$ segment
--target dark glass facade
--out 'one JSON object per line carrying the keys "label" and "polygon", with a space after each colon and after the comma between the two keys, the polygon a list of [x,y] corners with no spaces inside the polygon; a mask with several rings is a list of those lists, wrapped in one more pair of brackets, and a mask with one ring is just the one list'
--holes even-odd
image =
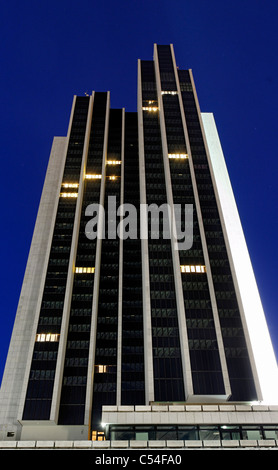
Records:
{"label": "dark glass facade", "polygon": [[[214,190],[200,124],[197,108],[190,76],[188,71],[179,71],[179,76],[183,106],[186,120],[196,181],[207,245],[220,324],[232,393],[231,400],[255,400],[257,397],[243,328],[229,261]],[[216,347],[211,346],[211,359],[216,365],[218,360],[215,356]],[[212,321],[210,313],[206,312],[204,317],[211,325]],[[215,338],[208,336],[208,343],[215,342]],[[210,306],[210,301],[206,298],[206,311]],[[204,355],[209,359],[209,352],[205,350]],[[221,378],[215,376],[215,380],[219,382]],[[205,381],[209,384],[209,378],[205,376]]]}
{"label": "dark glass facade", "polygon": [[[148,240],[149,259],[151,310],[153,356],[155,401],[170,400],[183,401],[185,397],[184,393],[178,323],[171,246],[170,239],[163,239],[163,227],[160,220],[158,239],[151,238],[151,220],[149,220],[149,242]],[[158,112],[143,111],[145,172],[146,188],[146,199],[148,205],[155,204],[159,206],[167,203],[164,168],[159,117]],[[141,61],[142,99],[143,108],[156,107],[158,103],[154,65],[153,61]]]}
{"label": "dark glass facade", "polygon": [[[145,403],[144,353],[143,321],[142,284],[141,242],[139,238],[130,238],[123,239],[122,274],[122,340],[121,363],[121,402],[124,406],[136,403],[140,405]],[[139,178],[138,141],[138,126],[137,113],[125,113],[124,164],[123,200],[134,206],[137,211],[137,231],[140,231],[140,201]]]}
{"label": "dark glass facade", "polygon": [[[123,109],[110,109],[109,93],[93,93],[92,97],[76,97],[61,188],[47,269],[22,420],[50,420],[55,378],[59,384],[58,401],[58,425],[77,425],[88,424],[91,430],[101,430],[101,405],[148,405],[149,382],[146,378],[146,365],[152,360],[153,402],[184,402],[188,399],[185,383],[191,381],[194,395],[207,396],[226,395],[223,362],[227,364],[231,401],[249,401],[257,398],[240,312],[211,175],[190,70],[176,70],[171,46],[157,46],[157,60],[140,62],[140,88],[142,107],[138,112],[127,112]],[[193,205],[193,243],[191,248],[178,250],[178,267],[170,239],[163,237],[162,218],[155,238],[152,231],[150,213],[148,231],[148,272],[151,331],[147,331],[143,299],[146,287],[142,271],[143,252],[140,237],[140,204],[142,200],[140,177],[144,179],[147,204],[160,206],[169,203],[169,186],[174,204]],[[116,214],[115,237],[109,237],[109,207],[113,199],[116,212],[121,204],[131,204],[137,211],[137,236],[119,239],[116,227],[122,219]],[[90,238],[86,235],[87,206],[102,203],[105,213],[104,239]],[[200,428],[164,430],[156,428],[149,431],[140,429],[140,433],[155,432],[158,437],[166,432],[177,436],[202,433]],[[190,369],[186,378],[183,366],[184,351],[181,340],[183,333],[187,339]],[[201,272],[181,271],[182,266],[205,266],[209,260],[211,279],[206,268]],[[186,331],[180,332],[178,304],[182,297]],[[177,290],[177,269],[183,290]],[[135,434],[135,428],[114,431]],[[142,119],[143,133],[138,130],[139,115]],[[217,314],[220,326],[219,334],[215,322]],[[61,324],[66,331],[61,342]],[[62,358],[62,365],[58,366],[58,352]],[[217,301],[213,308],[212,291]],[[139,150],[142,137],[143,155]],[[219,339],[220,334],[223,342],[223,351]],[[152,346],[146,350],[146,342]]]}
{"label": "dark glass facade", "polygon": [[[94,273],[88,272],[76,272],[74,275],[66,349],[59,415],[59,424],[83,424],[84,420],[89,354],[92,314],[92,308],[94,281]],[[83,198],[75,266],[79,268],[94,268],[96,255],[96,240],[88,240],[85,233],[85,227],[88,219],[85,214],[88,204],[99,203],[101,179],[95,179],[85,179]],[[101,174],[104,146],[103,138],[105,126],[107,93],[100,93],[95,95],[86,165],[86,175]]]}
{"label": "dark glass facade", "polygon": [[[62,318],[68,272],[77,197],[60,197],[58,205],[56,218],[43,295],[30,373],[23,416],[27,420],[49,420],[59,342],[59,336]],[[64,187],[63,184],[78,184],[80,175],[84,141],[87,119],[89,98],[77,97],[70,134],[62,186],[60,194],[77,192],[78,189]],[[47,338],[40,336],[45,334],[52,335]],[[40,339],[50,339],[45,341]]]}
{"label": "dark glass facade", "polygon": [[[199,395],[214,394],[219,395],[224,394],[224,388],[218,348],[212,311],[208,281],[206,273],[187,273],[182,275],[185,310],[188,335],[194,394]],[[168,150],[169,154],[187,154],[187,150],[175,77],[170,48],[169,46],[158,46],[158,58],[160,70],[161,86],[162,91],[170,92],[176,92],[176,94],[167,93],[163,94],[163,106]],[[188,159],[174,159],[169,159],[174,204],[193,204],[193,241],[192,250],[179,250],[180,265],[205,265],[203,250],[196,210],[196,205]]]}

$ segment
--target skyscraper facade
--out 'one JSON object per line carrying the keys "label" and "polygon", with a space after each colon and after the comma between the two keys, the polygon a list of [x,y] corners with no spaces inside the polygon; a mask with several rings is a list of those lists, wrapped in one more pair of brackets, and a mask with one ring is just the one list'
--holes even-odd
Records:
{"label": "skyscraper facade", "polygon": [[[54,138],[1,389],[0,419],[2,439],[33,439],[37,436],[56,439],[104,439],[103,416],[116,411],[114,419],[106,428],[106,439],[114,426],[124,426],[119,417],[132,409],[152,413],[152,407],[166,406],[232,406],[260,401],[275,406],[278,396],[276,362],[215,125],[213,115],[200,112],[192,71],[177,68],[173,45],[154,45],[153,60],[138,60],[138,112],[127,112],[123,109],[110,109],[110,92],[93,92],[91,96],[74,96],[67,136]],[[134,425],[134,417],[130,422],[127,414],[124,425]]]}

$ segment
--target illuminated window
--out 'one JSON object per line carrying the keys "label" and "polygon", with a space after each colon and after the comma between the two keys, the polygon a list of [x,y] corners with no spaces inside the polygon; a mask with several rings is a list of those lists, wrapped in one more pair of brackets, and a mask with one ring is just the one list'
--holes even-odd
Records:
{"label": "illuminated window", "polygon": [[44,334],[41,333],[36,335],[36,341],[39,342],[55,342],[59,341],[59,334],[54,334],[50,333]]}
{"label": "illuminated window", "polygon": [[111,176],[108,176],[108,179],[112,181],[117,179],[118,178],[120,177],[118,176],[113,176],[115,175]]}
{"label": "illuminated window", "polygon": [[179,93],[176,91],[162,91],[161,94],[164,95],[176,95]]}
{"label": "illuminated window", "polygon": [[116,165],[121,164],[121,161],[117,160],[109,160],[108,159],[107,164],[112,165]]}
{"label": "illuminated window", "polygon": [[181,265],[180,268],[182,273],[205,273],[206,271],[206,266],[202,265]]}
{"label": "illuminated window", "polygon": [[145,111],[153,112],[157,112],[159,108],[154,106],[152,106],[144,107],[146,106],[142,107],[142,110]]}
{"label": "illuminated window", "polygon": [[107,373],[108,369],[107,365],[95,365],[95,372],[98,373]]}
{"label": "illuminated window", "polygon": [[188,154],[168,154],[168,157],[174,159],[186,159],[188,158]]}
{"label": "illuminated window", "polygon": [[64,183],[63,182],[62,187],[67,188],[78,188],[79,184],[77,183]]}
{"label": "illuminated window", "polygon": [[60,193],[60,196],[65,198],[69,197],[73,198],[77,197],[76,198],[78,197],[78,193]]}
{"label": "illuminated window", "polygon": [[88,179],[101,179],[102,177],[102,175],[100,174],[86,174],[85,178]]}
{"label": "illuminated window", "polygon": [[92,430],[92,441],[101,441],[105,440],[105,435],[103,431],[94,430],[93,432]]}
{"label": "illuminated window", "polygon": [[75,269],[75,273],[93,273],[95,272],[95,268],[93,267],[76,267]]}

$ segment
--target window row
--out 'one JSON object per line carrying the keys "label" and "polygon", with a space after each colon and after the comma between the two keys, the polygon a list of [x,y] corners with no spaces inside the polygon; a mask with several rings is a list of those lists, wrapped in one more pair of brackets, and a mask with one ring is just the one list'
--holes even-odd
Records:
{"label": "window row", "polygon": [[107,435],[107,439],[116,440],[214,440],[240,440],[245,439],[249,440],[272,439],[278,439],[278,426],[274,425],[239,425],[227,423],[226,425],[217,425],[211,426],[205,425],[201,426],[187,425],[174,426],[166,425],[150,426],[144,425],[132,426],[110,425]]}
{"label": "window row", "polygon": [[86,385],[87,381],[87,377],[85,376],[70,376],[68,377],[64,377],[63,381],[63,385],[70,386]]}
{"label": "window row", "polygon": [[59,334],[47,333],[41,333],[36,335],[36,342],[58,342],[59,340],[60,335]]}
{"label": "window row", "polygon": [[54,380],[55,374],[55,370],[31,370],[30,373],[30,380]]}

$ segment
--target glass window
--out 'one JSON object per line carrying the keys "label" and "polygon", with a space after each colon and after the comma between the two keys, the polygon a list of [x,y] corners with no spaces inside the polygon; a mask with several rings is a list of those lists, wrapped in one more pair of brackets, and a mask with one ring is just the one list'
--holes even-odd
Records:
{"label": "glass window", "polygon": [[251,440],[254,439],[263,439],[262,431],[260,427],[261,426],[250,426],[246,427],[243,427],[242,430],[242,438]]}
{"label": "glass window", "polygon": [[135,440],[141,440],[139,441],[145,440],[149,440],[149,436],[148,432],[136,432],[135,435]]}
{"label": "glass window", "polygon": [[147,427],[143,426],[141,427],[139,426],[135,428],[135,439],[138,440],[155,440],[156,438],[156,434],[154,429],[155,428],[151,426]]}
{"label": "glass window", "polygon": [[177,438],[177,432],[176,427],[162,426],[158,426],[156,435],[157,435],[156,439],[159,440],[176,440]]}
{"label": "glass window", "polygon": [[195,426],[179,426],[178,429],[178,437],[176,437],[180,440],[199,440],[199,436],[197,427]]}
{"label": "glass window", "polygon": [[230,426],[223,425],[225,426],[221,426],[221,439],[224,440],[240,440],[241,438],[240,431],[240,427]]}
{"label": "glass window", "polygon": [[264,438],[267,439],[278,439],[278,426],[264,426],[263,430],[264,432]]}
{"label": "glass window", "polygon": [[219,430],[217,426],[200,426],[199,434],[200,438],[200,440],[218,440],[220,439],[220,435]]}
{"label": "glass window", "polygon": [[111,440],[133,440],[135,436],[134,430],[133,427],[126,427],[120,428],[120,427],[116,429],[115,430],[111,429]]}

